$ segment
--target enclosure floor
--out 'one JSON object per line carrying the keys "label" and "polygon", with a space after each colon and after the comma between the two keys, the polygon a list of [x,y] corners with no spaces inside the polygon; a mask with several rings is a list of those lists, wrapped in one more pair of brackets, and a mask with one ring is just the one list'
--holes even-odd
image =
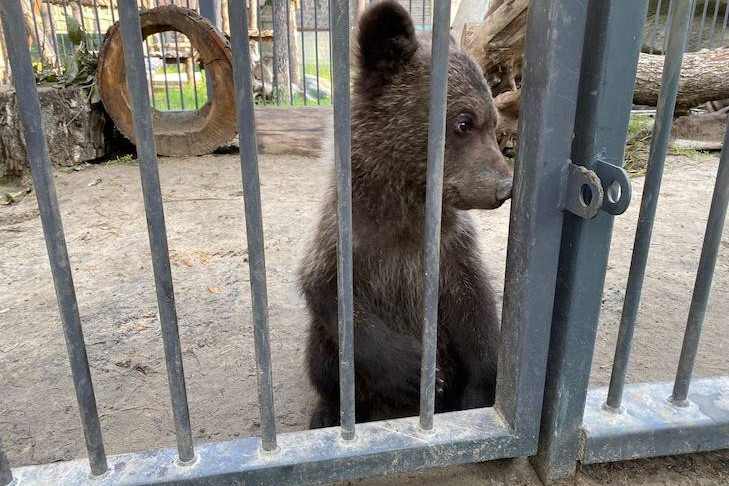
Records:
{"label": "enclosure floor", "polygon": [[[135,164],[113,163],[55,175],[107,449],[111,453],[171,446],[174,441],[138,170]],[[196,441],[207,441],[256,434],[259,427],[239,160],[236,154],[159,160],[192,421]],[[81,431],[35,198],[31,195],[14,206],[0,207],[0,433],[13,465],[44,463],[85,455]],[[296,287],[296,267],[315,222],[321,198],[332,164],[330,156],[322,159],[266,154],[260,159],[277,421],[280,431],[304,429],[315,397],[302,372],[307,313]],[[717,157],[695,159],[674,156],[667,166],[629,376],[630,381],[670,379],[675,370],[717,165]],[[712,454],[584,468],[574,484],[729,484],[729,453]],[[637,218],[642,179],[634,181],[635,199],[626,215],[617,217],[592,378],[593,384],[607,383]],[[729,231],[725,231],[697,366],[699,377],[727,373],[729,296]],[[362,485],[437,485],[538,484],[523,460],[459,468],[454,471],[401,476],[394,480],[367,480]],[[502,287],[509,207],[489,212],[474,212],[485,257],[497,288]]]}

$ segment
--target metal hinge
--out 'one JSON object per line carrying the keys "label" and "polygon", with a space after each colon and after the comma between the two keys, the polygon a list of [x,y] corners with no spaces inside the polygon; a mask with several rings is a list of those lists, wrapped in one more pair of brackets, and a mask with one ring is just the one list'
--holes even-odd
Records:
{"label": "metal hinge", "polygon": [[585,219],[594,218],[600,210],[612,215],[621,215],[627,208],[631,199],[631,187],[629,175],[620,167],[596,159],[593,164],[593,170],[569,162],[563,170],[563,184],[562,199],[560,203],[561,208]]}

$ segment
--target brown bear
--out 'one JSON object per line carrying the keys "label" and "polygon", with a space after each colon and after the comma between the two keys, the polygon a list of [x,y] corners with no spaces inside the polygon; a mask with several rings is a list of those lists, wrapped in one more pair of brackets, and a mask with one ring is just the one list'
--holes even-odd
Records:
{"label": "brown bear", "polygon": [[[352,150],[354,343],[357,422],[416,414],[419,403],[424,276],[424,217],[431,62],[431,37],[426,33],[417,35],[407,11],[394,1],[378,2],[361,16],[357,34],[358,62],[352,102]],[[477,248],[476,236],[466,210],[497,208],[511,196],[512,172],[499,150],[495,132],[497,116],[490,91],[480,67],[452,40],[449,54],[447,112],[440,263],[436,410],[440,412],[493,405],[500,329],[495,298]],[[323,209],[317,232],[300,270],[300,282],[310,315],[307,357],[308,375],[320,398],[309,425],[313,428],[339,425],[336,190],[333,182]]]}

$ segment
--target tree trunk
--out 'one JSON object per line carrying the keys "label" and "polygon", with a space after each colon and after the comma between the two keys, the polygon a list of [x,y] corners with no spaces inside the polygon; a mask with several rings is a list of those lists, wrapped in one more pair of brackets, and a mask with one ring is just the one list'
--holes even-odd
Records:
{"label": "tree trunk", "polygon": [[7,50],[5,44],[4,34],[3,32],[2,23],[0,23],[0,52],[2,64],[1,66],[2,68],[0,75],[0,80],[3,84],[7,84],[9,80],[9,60]]}
{"label": "tree trunk", "polygon": [[287,26],[287,4],[288,0],[272,0],[272,13],[274,40],[274,83],[275,95],[277,102],[284,101],[288,95],[289,91],[289,56],[288,52],[289,38]]}
{"label": "tree trunk", "polygon": [[[729,98],[729,48],[722,48],[714,50],[705,50],[685,54],[683,61],[676,108],[683,111],[709,101],[718,100]],[[660,89],[664,60],[663,56],[640,53],[634,96],[635,104],[656,106]]]}
{"label": "tree trunk", "polygon": [[475,28],[468,25],[464,28],[462,41],[465,48],[476,60],[482,68],[492,88],[494,95],[515,90],[520,77],[524,46],[527,14],[528,0],[493,0],[484,21]]}
{"label": "tree trunk", "polygon": [[298,52],[299,54],[299,40],[297,33],[296,7],[295,2],[289,1],[288,5],[289,7],[288,13],[289,17],[288,29],[289,55],[290,76],[293,84],[299,86],[301,85],[301,75],[299,71]]}

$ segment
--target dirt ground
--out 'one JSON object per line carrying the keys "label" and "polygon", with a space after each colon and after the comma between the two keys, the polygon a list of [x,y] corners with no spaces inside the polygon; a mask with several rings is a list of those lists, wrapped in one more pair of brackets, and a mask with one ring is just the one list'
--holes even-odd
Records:
{"label": "dirt ground", "polygon": [[[87,166],[78,171],[56,172],[56,182],[107,450],[116,453],[174,445],[171,415],[137,164],[119,162]],[[240,167],[237,154],[159,160],[194,439],[205,442],[257,434],[259,426]],[[0,207],[0,431],[10,461],[15,466],[63,460],[86,455],[35,198],[31,195],[14,205]],[[296,284],[296,267],[316,218],[320,197],[332,164],[331,159],[265,154],[260,158],[277,420],[281,431],[304,429],[315,397],[302,372],[306,315]],[[666,170],[629,375],[630,381],[671,379],[676,366],[718,160],[715,156],[695,158],[671,157]],[[729,452],[707,454],[582,468],[574,482],[587,485],[608,484],[729,484]],[[626,214],[617,218],[592,375],[593,385],[608,382],[636,222],[643,179],[634,181],[634,201]],[[729,342],[726,338],[729,309],[729,230],[725,232],[695,373],[697,377],[728,373]],[[522,459],[421,474],[402,475],[393,480],[366,480],[361,485],[417,485],[539,484]],[[497,287],[502,286],[509,207],[475,214],[485,256]]]}

